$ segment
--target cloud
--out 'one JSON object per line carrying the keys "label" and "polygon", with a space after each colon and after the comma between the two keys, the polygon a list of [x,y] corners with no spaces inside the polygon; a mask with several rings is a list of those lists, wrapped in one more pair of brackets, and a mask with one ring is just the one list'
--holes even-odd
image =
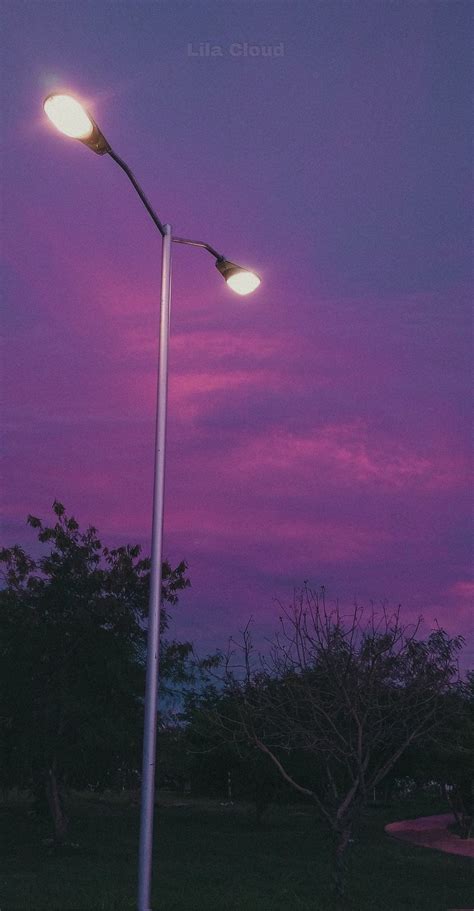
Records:
{"label": "cloud", "polygon": [[469,603],[474,608],[474,581],[468,580],[460,580],[452,585],[450,591],[453,595]]}
{"label": "cloud", "polygon": [[409,446],[378,432],[366,422],[358,421],[350,424],[326,424],[301,434],[291,433],[283,428],[261,434],[246,440],[235,449],[234,460],[239,466],[239,471],[249,479],[266,484],[271,477],[273,483],[286,477],[292,488],[295,476],[302,489],[306,485],[316,486],[327,481],[344,487],[355,483],[372,490],[403,491],[412,488],[423,489],[459,487],[465,479],[462,462],[454,456],[448,457],[443,453],[435,454],[428,448]]}
{"label": "cloud", "polygon": [[[287,592],[304,578],[332,583],[334,596],[399,597],[408,616],[419,611],[465,629],[469,626],[468,587],[463,580],[468,448],[462,438],[464,361],[459,354],[465,333],[455,292],[447,315],[446,301],[427,294],[399,301],[370,294],[323,301],[312,296],[305,279],[294,291],[299,317],[288,305],[284,286],[269,294],[264,287],[256,310],[222,308],[226,288],[177,274],[170,355],[165,542],[170,558],[188,558],[193,586],[186,603],[200,606],[198,625],[219,630],[219,605],[227,605],[222,629],[238,628],[240,617],[272,615],[272,595]],[[11,318],[8,346],[9,392],[5,411],[10,428],[6,531],[30,511],[48,517],[53,496],[59,496],[83,524],[96,523],[105,541],[141,541],[148,548],[153,460],[153,440],[157,366],[158,264],[155,256],[152,273],[132,255],[126,265],[108,249],[93,252],[88,239],[74,247],[41,208],[30,223],[28,268],[24,268],[24,232],[17,230],[18,257],[10,262],[12,290],[19,281]]]}

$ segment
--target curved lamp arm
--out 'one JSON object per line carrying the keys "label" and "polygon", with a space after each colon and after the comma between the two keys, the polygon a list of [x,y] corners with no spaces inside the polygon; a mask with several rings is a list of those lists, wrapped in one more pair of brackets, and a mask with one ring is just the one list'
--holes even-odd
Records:
{"label": "curved lamp arm", "polygon": [[[125,173],[129,179],[162,236],[165,236],[165,230],[163,225],[131,170],[124,160],[109,146],[106,151]],[[226,258],[219,253],[208,243],[177,237],[172,237],[172,241],[178,243],[202,248],[206,250],[218,261],[222,261]]]}
{"label": "curved lamp arm", "polygon": [[178,243],[202,248],[206,250],[214,257],[218,260],[224,260],[225,258],[223,255],[218,253],[210,244],[203,242],[195,241],[178,237],[173,236],[171,241]]}
{"label": "curved lamp arm", "polygon": [[163,237],[165,236],[165,231],[164,226],[158,217],[135,177],[126,163],[109,147],[107,152],[126,174],[139,196],[157,228]]}

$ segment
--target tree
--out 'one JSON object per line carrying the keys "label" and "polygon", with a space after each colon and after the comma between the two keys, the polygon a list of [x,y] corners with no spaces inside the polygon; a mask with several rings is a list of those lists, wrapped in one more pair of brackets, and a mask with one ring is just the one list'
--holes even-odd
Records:
{"label": "tree", "polygon": [[251,743],[267,757],[289,786],[316,805],[334,840],[335,881],[338,892],[344,891],[347,850],[363,809],[375,787],[383,780],[407,748],[439,725],[442,702],[454,684],[456,656],[463,643],[459,637],[451,639],[439,628],[424,641],[418,638],[419,624],[410,629],[401,624],[398,611],[391,616],[384,607],[379,614],[373,609],[367,614],[357,606],[345,617],[338,605],[328,609],[323,588],[321,595],[304,586],[288,609],[281,607],[280,630],[273,643],[269,657],[255,660],[249,627],[245,628],[239,650],[243,660],[236,664],[236,651],[229,652],[222,663],[224,692],[219,710],[208,713],[208,721],[224,740]]}
{"label": "tree", "polygon": [[237,731],[238,709],[231,693],[221,691],[213,685],[207,685],[200,690],[187,692],[185,702],[183,740],[187,762],[188,774],[195,788],[208,795],[223,797],[227,794],[232,799],[251,801],[254,805],[257,825],[261,823],[264,815],[270,805],[281,794],[282,784],[279,774],[254,745],[239,738],[223,737],[219,728],[209,724],[209,716],[223,715],[234,720],[234,731]]}
{"label": "tree", "polygon": [[468,672],[465,679],[460,680],[445,697],[441,705],[441,723],[435,732],[429,732],[410,747],[403,758],[403,764],[397,762],[393,774],[409,775],[420,787],[436,782],[444,793],[449,806],[454,814],[459,833],[462,838],[470,838],[473,832],[474,818],[474,672]]}
{"label": "tree", "polygon": [[[53,506],[56,522],[49,527],[31,514],[27,521],[49,551],[35,561],[18,545],[0,551],[0,561],[4,567],[4,587],[0,594],[0,644],[2,681],[0,696],[1,752],[1,783],[5,786],[30,787],[49,809],[57,839],[65,838],[68,823],[64,802],[64,786],[121,786],[138,774],[141,740],[150,560],[140,557],[140,546],[103,547],[94,526],[81,531],[75,519],[67,516],[63,505],[55,500]],[[161,641],[161,672],[164,691],[187,678],[191,644]],[[188,585],[184,561],[173,570],[166,561],[163,565],[162,601],[168,605],[176,605],[178,592]],[[166,606],[161,613],[161,632],[165,634],[170,619]]]}
{"label": "tree", "polygon": [[442,729],[442,735],[438,741],[435,756],[441,767],[439,776],[445,785],[451,786],[446,791],[450,805],[454,813],[461,838],[472,838],[474,822],[474,672],[469,672],[466,679],[460,683],[446,706],[447,723]]}

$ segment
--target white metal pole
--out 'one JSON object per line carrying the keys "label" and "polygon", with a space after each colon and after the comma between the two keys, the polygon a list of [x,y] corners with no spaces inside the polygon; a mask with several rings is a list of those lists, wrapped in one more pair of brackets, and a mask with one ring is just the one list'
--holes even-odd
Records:
{"label": "white metal pole", "polygon": [[162,575],[162,557],[167,401],[168,371],[168,352],[171,294],[171,251],[172,237],[171,226],[167,224],[164,228],[162,252],[158,386],[156,404],[155,455],[150,581],[144,726],[140,824],[138,887],[138,911],[151,911],[151,893],[156,750],[157,712],[159,668],[160,610]]}

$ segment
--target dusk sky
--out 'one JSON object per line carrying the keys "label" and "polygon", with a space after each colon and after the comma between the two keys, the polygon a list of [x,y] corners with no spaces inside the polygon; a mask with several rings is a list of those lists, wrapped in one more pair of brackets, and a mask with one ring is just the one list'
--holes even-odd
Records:
{"label": "dusk sky", "polygon": [[50,520],[55,497],[84,525],[95,524],[105,544],[140,542],[148,553],[150,533],[161,238],[119,167],[55,131],[42,112],[42,100],[52,90],[69,90],[85,101],[115,151],[128,162],[163,221],[170,222],[176,234],[209,242],[229,258],[259,271],[262,287],[245,299],[230,292],[205,252],[174,245],[165,546],[170,562],[188,561],[192,588],[182,595],[171,632],[178,638],[191,638],[201,653],[220,647],[253,616],[257,637],[271,634],[279,622],[275,598],[287,602],[303,580],[326,587],[330,600],[400,604],[406,622],[419,615],[469,637],[472,620],[470,471],[471,356],[470,2],[149,2],[10,2],[4,3],[3,110],[3,170],[4,426],[3,543],[34,548],[35,535],[24,523],[29,512]]}

